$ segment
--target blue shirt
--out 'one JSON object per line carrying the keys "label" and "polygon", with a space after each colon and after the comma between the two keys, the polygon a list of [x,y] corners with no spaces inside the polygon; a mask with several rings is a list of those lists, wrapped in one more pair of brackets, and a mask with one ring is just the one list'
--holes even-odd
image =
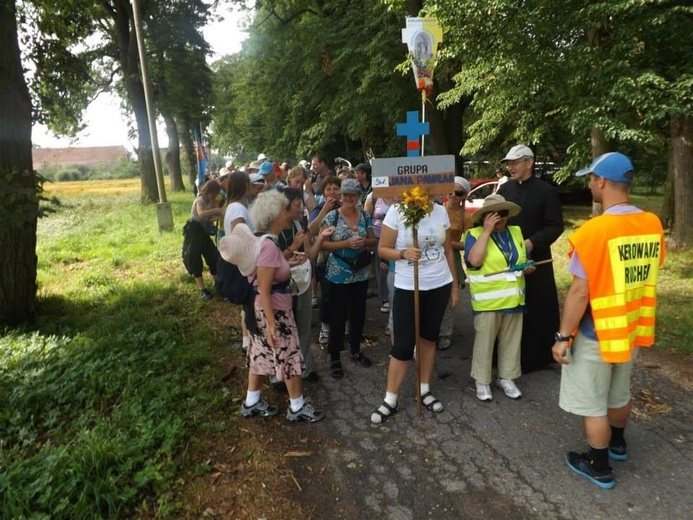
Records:
{"label": "blue shirt", "polygon": [[[354,270],[345,262],[340,257],[347,259],[354,259],[366,249],[364,248],[359,249],[345,248],[334,250],[327,260],[326,278],[330,283],[345,284],[354,283],[369,280],[370,265]],[[343,218],[338,210],[332,210],[325,218],[325,222],[330,226],[334,226],[335,230],[330,239],[332,241],[337,242],[350,239],[356,235],[367,238],[368,234],[368,229],[372,227],[371,219],[369,215],[362,210],[359,210],[360,214],[356,230],[352,230]]]}

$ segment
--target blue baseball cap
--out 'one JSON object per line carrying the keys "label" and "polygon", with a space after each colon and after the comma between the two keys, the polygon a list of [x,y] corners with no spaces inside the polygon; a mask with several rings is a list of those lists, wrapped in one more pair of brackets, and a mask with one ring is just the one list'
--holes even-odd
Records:
{"label": "blue baseball cap", "polygon": [[634,176],[634,169],[632,164],[628,157],[619,152],[611,152],[602,155],[593,160],[589,167],[578,171],[575,176],[584,176],[591,173],[595,175],[618,183],[631,184]]}
{"label": "blue baseball cap", "polygon": [[267,162],[263,162],[258,171],[259,174],[265,176],[274,173],[274,168],[271,162],[265,161]]}

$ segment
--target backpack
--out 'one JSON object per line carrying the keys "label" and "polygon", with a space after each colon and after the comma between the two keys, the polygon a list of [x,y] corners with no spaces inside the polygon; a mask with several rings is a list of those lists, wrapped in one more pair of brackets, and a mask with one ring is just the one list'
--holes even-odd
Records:
{"label": "backpack", "polygon": [[220,256],[217,263],[217,275],[215,285],[216,289],[225,301],[236,304],[243,304],[250,298],[252,290],[252,286],[246,277],[241,274],[237,266],[226,261]]}
{"label": "backpack", "polygon": [[[243,275],[238,266],[227,261],[239,257],[235,255],[240,250],[245,250],[248,254],[238,261],[247,273],[255,272],[257,260],[259,256],[261,244],[264,238],[270,238],[276,246],[277,242],[272,235],[265,234],[256,239],[253,245],[252,233],[244,223],[236,225],[231,234],[223,237],[218,244],[221,258],[218,265],[216,287],[226,300],[243,306],[246,328],[252,334],[257,334],[257,324],[254,306],[256,294],[256,289],[253,285],[255,278],[249,283],[247,276]],[[273,291],[285,291],[289,286],[289,281],[271,286]]]}
{"label": "backpack", "polygon": [[[250,232],[249,229],[242,229],[238,227],[246,225],[241,223],[236,226],[230,235],[222,237],[219,244],[220,257],[217,264],[217,278],[215,285],[218,292],[222,295],[223,299],[232,303],[242,305],[255,298],[252,283],[248,281],[247,276],[243,275],[237,265],[227,261],[233,259],[232,252],[238,250],[239,246],[238,241],[242,234],[247,241]],[[255,247],[254,258],[250,266],[244,265],[245,270],[250,269],[251,273],[255,271],[255,265],[260,252],[260,245],[263,239],[267,237],[274,240],[272,236],[264,234],[258,238]],[[238,233],[243,230],[246,233]]]}
{"label": "backpack", "polygon": [[[235,304],[244,305],[250,302],[254,302],[254,298],[256,294],[253,284],[254,280],[248,282],[248,278],[242,274],[237,266],[225,260],[220,255],[217,265],[217,274],[215,286],[217,290],[224,300]],[[283,282],[273,286],[273,290],[282,290],[291,282]]]}

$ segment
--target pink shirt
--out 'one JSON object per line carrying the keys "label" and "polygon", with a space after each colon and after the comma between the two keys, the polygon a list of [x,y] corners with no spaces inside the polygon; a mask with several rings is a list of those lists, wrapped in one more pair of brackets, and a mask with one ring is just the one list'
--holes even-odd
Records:
{"label": "pink shirt", "polygon": [[[288,280],[290,276],[290,268],[288,262],[283,256],[278,246],[270,239],[263,239],[261,245],[260,253],[257,262],[257,267],[267,267],[274,268],[273,285]],[[284,311],[292,309],[292,296],[290,292],[287,293],[271,293],[271,304],[274,311]],[[255,305],[257,309],[262,307],[260,298],[255,298]],[[249,278],[255,286],[258,280],[253,280],[255,273]]]}

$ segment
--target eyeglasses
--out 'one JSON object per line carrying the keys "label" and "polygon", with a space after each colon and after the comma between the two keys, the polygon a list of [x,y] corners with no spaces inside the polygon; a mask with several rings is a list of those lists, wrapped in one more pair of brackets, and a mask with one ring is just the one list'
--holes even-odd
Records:
{"label": "eyeglasses", "polygon": [[509,210],[500,210],[500,211],[484,213],[483,218],[487,217],[486,216],[495,214],[502,218],[505,218],[509,216]]}
{"label": "eyeglasses", "polygon": [[458,197],[464,197],[466,194],[467,193],[463,190],[454,190],[454,195]]}

